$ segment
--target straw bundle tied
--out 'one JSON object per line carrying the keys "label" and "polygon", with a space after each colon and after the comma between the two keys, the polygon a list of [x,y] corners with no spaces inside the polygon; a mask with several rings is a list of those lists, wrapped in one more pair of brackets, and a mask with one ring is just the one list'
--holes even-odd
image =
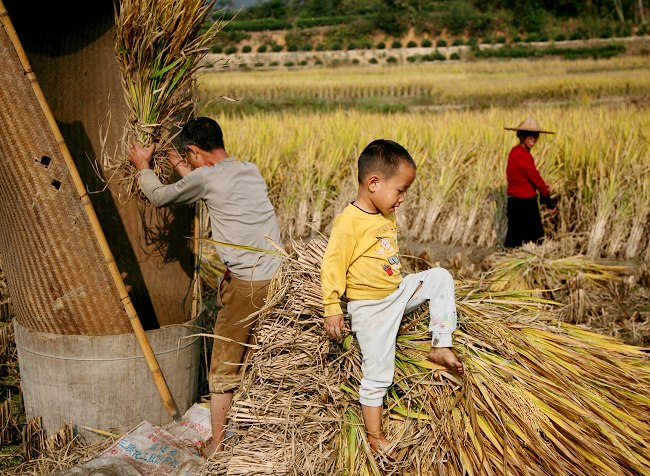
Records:
{"label": "straw bundle tied", "polygon": [[554,290],[562,287],[567,281],[578,276],[596,286],[605,286],[609,283],[622,281],[624,275],[632,274],[632,267],[620,264],[614,264],[609,261],[596,259],[588,259],[582,255],[567,256],[562,253],[557,253],[554,242],[548,242],[542,245],[526,244],[520,249],[507,253],[498,254],[492,259],[493,263],[489,275],[492,290],[537,289],[543,289]]}
{"label": "straw bundle tied", "polygon": [[430,341],[425,308],[405,317],[398,337],[395,379],[384,404],[384,428],[397,446],[400,461],[393,463],[377,458],[369,449],[357,401],[361,361],[356,342],[349,334],[342,342],[329,341],[323,334],[319,267],[326,242],[320,240],[294,244],[295,254],[286,260],[273,281],[268,305],[262,312],[258,332],[259,346],[230,414],[237,433],[230,441],[229,459],[222,456],[208,463],[200,474],[308,474],[585,475],[650,475],[650,362],[640,349],[559,321],[557,304],[525,291],[490,291],[490,283],[466,282],[457,285],[459,328],[455,335],[456,350],[465,357],[466,376],[461,378],[425,360]]}
{"label": "straw bundle tied", "polygon": [[585,324],[600,333],[625,337],[626,342],[643,346],[650,341],[650,315],[644,311],[647,307],[642,304],[649,299],[647,264],[613,262],[609,260],[587,258],[583,255],[568,256],[560,243],[548,241],[541,245],[526,244],[522,248],[506,253],[497,253],[489,259],[490,270],[487,275],[491,283],[489,288],[494,291],[525,289],[539,289],[538,295],[566,304],[561,311],[562,320],[579,324]]}
{"label": "straw bundle tied", "polygon": [[[221,22],[217,21],[205,26],[215,3],[202,0],[123,0],[116,21],[117,28],[116,51],[122,85],[128,108],[128,123],[123,148],[128,148],[133,139],[145,145],[158,142],[151,168],[165,184],[173,171],[166,158],[167,152],[173,148],[171,142],[180,122],[192,105],[193,77],[201,60],[212,46],[221,27]],[[107,159],[109,169],[113,171],[111,181],[118,181],[123,183],[131,196],[138,193],[134,179],[136,170],[126,159],[126,149],[116,157]]]}

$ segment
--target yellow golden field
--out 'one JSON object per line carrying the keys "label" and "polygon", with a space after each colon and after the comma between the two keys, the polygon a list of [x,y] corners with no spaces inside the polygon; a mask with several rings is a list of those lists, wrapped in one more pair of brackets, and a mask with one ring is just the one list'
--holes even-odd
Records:
{"label": "yellow golden field", "polygon": [[[322,112],[299,109],[231,114],[224,110],[214,116],[223,126],[228,151],[237,157],[257,163],[267,181],[284,231],[295,238],[328,232],[333,217],[356,195],[356,159],[365,145],[376,138],[390,138],[406,146],[418,164],[418,176],[398,214],[402,237],[414,241],[433,241],[466,246],[492,246],[502,243],[505,232],[505,169],[507,153],[517,142],[514,132],[505,131],[503,126],[514,126],[528,115],[534,115],[544,127],[558,132],[554,135],[544,135],[533,151],[539,170],[558,198],[560,214],[552,221],[547,221],[548,234],[555,238],[571,236],[577,239],[579,250],[593,257],[599,256],[650,259],[650,109],[650,68],[644,58],[631,57],[605,61],[538,61],[488,62],[460,65],[424,65],[397,67],[390,72],[362,68],[342,70],[307,70],[289,77],[283,72],[210,74],[202,77],[200,87],[204,108],[210,110],[206,97],[239,88],[253,95],[284,91],[350,90],[367,91],[379,88],[407,91],[411,88],[440,88],[442,95],[470,98],[475,94],[496,94],[531,97],[516,106],[429,110],[415,107],[406,112],[383,114],[348,108]],[[555,87],[573,91],[571,105],[542,101]],[[595,105],[599,99],[608,104]]]}
{"label": "yellow golden field", "polygon": [[455,106],[471,107],[498,104],[517,105],[521,101],[547,102],[552,101],[579,104],[591,104],[615,96],[634,100],[636,96],[644,97],[650,90],[650,61],[645,57],[623,57],[606,60],[582,60],[570,61],[557,59],[535,60],[485,61],[473,63],[427,63],[401,66],[351,67],[269,71],[233,71],[204,74],[200,79],[200,96],[205,109],[229,112],[234,107],[232,103],[219,101],[220,95],[237,100],[243,105],[247,103],[270,107],[269,102],[306,101],[311,105],[320,106],[319,101],[343,101],[356,100],[356,106],[363,108],[371,99],[384,98],[400,99],[413,105],[446,107]]}

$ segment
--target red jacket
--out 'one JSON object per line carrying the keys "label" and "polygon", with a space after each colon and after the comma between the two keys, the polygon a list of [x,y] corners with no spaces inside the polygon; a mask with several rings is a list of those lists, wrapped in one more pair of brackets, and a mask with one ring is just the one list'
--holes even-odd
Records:
{"label": "red jacket", "polygon": [[519,144],[512,148],[509,154],[506,172],[508,185],[507,190],[508,197],[531,198],[536,196],[538,190],[541,197],[545,198],[549,196],[549,189],[539,173],[534,163],[534,159],[528,150],[523,145]]}

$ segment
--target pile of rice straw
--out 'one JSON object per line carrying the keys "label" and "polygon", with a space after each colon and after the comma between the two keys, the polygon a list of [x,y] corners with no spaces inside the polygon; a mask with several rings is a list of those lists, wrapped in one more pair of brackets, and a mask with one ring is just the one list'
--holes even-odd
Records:
{"label": "pile of rice straw", "polygon": [[601,334],[619,337],[632,344],[644,346],[650,343],[650,275],[647,263],[615,262],[608,260],[587,258],[583,255],[567,255],[557,242],[548,241],[542,245],[535,246],[530,243],[519,249],[493,255],[489,258],[490,270],[486,276],[491,282],[490,289],[494,291],[524,289],[537,290],[538,295],[566,304],[561,313],[562,321],[584,324]]}
{"label": "pile of rice straw", "polygon": [[426,308],[406,316],[398,337],[395,381],[384,403],[384,427],[390,439],[398,443],[399,460],[393,463],[376,457],[370,450],[363,428],[356,394],[360,377],[360,355],[355,341],[349,336],[341,342],[330,341],[323,334],[319,267],[326,242],[294,243],[295,254],[286,260],[273,282],[268,306],[260,312],[259,344],[240,392],[236,395],[231,414],[236,433],[227,452],[206,463],[200,474],[314,474],[579,475],[650,475],[650,360],[640,349],[559,320],[559,306],[528,291],[491,291],[489,282],[465,282],[457,284],[458,330],[455,335],[455,350],[464,356],[466,375],[462,378],[430,363],[424,357],[429,345]]}

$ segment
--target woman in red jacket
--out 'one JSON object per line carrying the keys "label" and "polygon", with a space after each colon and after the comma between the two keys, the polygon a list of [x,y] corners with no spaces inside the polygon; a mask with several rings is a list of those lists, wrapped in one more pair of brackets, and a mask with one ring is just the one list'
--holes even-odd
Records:
{"label": "woman in red jacket", "polygon": [[537,141],[541,133],[555,133],[548,131],[544,131],[533,117],[529,117],[516,127],[505,129],[516,131],[520,143],[512,148],[509,154],[506,172],[508,185],[507,190],[508,200],[507,207],[508,227],[505,242],[505,246],[509,248],[520,246],[526,242],[540,243],[545,237],[538,205],[538,193],[541,201],[551,213],[555,213],[555,204],[550,195],[549,189],[536,168],[535,163],[530,151]]}

